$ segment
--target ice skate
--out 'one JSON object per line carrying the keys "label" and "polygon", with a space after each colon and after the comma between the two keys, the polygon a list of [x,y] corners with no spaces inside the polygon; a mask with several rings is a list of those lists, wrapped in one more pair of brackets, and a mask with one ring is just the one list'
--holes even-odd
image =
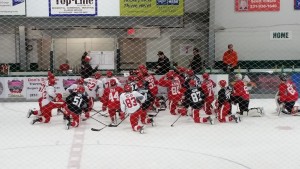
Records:
{"label": "ice skate", "polygon": [[33,110],[29,109],[27,114],[27,118],[31,118],[29,117],[33,114]]}
{"label": "ice skate", "polygon": [[139,129],[140,134],[144,134],[144,126],[140,126],[142,127]]}
{"label": "ice skate", "polygon": [[65,124],[66,130],[69,130],[71,125],[71,123],[69,119],[65,121]]}
{"label": "ice skate", "polygon": [[35,123],[40,121],[40,118],[36,118],[32,120],[31,124],[34,125]]}
{"label": "ice skate", "polygon": [[208,116],[207,119],[210,123],[212,125],[214,125],[214,121],[212,117],[211,119],[211,116]]}

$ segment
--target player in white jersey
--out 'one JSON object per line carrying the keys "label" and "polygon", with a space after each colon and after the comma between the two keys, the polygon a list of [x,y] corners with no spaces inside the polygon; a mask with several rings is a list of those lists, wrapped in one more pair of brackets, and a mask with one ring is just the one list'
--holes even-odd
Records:
{"label": "player in white jersey", "polygon": [[51,78],[53,79],[49,79],[48,84],[49,86],[45,88],[46,93],[45,94],[41,102],[41,109],[40,111],[34,110],[36,111],[30,111],[31,114],[37,115],[37,119],[36,117],[32,122],[32,124],[36,123],[37,122],[48,123],[52,117],[51,112],[54,108],[57,108],[57,104],[64,104],[64,102],[57,102],[58,99],[56,94],[55,91],[54,85],[56,84],[55,79]]}
{"label": "player in white jersey", "polygon": [[[143,95],[136,91],[132,91],[131,85],[127,84],[124,87],[124,89],[125,93],[122,93],[120,97],[120,99],[121,111],[125,113],[126,114],[130,114],[130,121],[133,131],[139,131],[141,134],[145,132],[144,131],[143,126],[139,125],[138,122],[140,118],[140,117],[143,112],[141,108],[140,101],[142,104],[145,100],[145,98]],[[153,119],[150,121],[153,122]]]}
{"label": "player in white jersey", "polygon": [[75,92],[79,84],[80,85],[84,85],[84,79],[82,78],[78,79],[77,79],[76,83],[72,84],[71,86],[66,89],[66,92],[68,95],[72,93],[73,92]]}
{"label": "player in white jersey", "polygon": [[95,75],[95,78],[88,78],[84,79],[84,81],[86,84],[86,86],[88,90],[86,90],[87,93],[89,97],[93,98],[94,99],[101,97],[102,97],[104,88],[102,81],[100,79],[101,75],[98,71]]}
{"label": "player in white jersey", "polygon": [[98,98],[102,97],[104,89],[104,86],[101,80],[100,79],[101,75],[98,71],[95,75],[95,78],[88,78],[84,79],[85,84],[85,90],[88,96],[89,101],[88,104],[88,111],[85,112],[85,117],[88,118],[90,117],[90,112],[93,108],[94,104],[94,100],[97,98]]}
{"label": "player in white jersey", "polygon": [[110,81],[111,79],[115,79],[117,86],[121,86],[121,84],[117,78],[115,77],[113,77],[113,75],[112,71],[107,71],[107,77],[102,79],[102,82],[104,86],[104,88],[108,88],[112,85],[110,85]]}

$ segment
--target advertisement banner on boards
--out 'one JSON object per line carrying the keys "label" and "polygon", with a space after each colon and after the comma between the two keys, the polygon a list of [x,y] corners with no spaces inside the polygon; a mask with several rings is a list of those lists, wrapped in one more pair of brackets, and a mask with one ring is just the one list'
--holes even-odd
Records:
{"label": "advertisement banner on boards", "polygon": [[184,10],[184,0],[120,0],[120,15],[123,16],[183,16]]}
{"label": "advertisement banner on boards", "polygon": [[0,0],[0,15],[23,15],[27,14],[25,13],[26,9],[25,11],[25,5],[26,1],[24,0]]}
{"label": "advertisement banner on boards", "polygon": [[263,11],[280,11],[280,0],[235,0],[235,11],[240,12],[245,12],[258,11],[256,12]]}
{"label": "advertisement banner on boards", "polygon": [[97,16],[97,0],[49,0],[49,16]]}
{"label": "advertisement banner on boards", "polygon": [[6,98],[26,98],[26,82],[25,84],[26,78],[22,77],[7,77],[5,78],[4,91]]}

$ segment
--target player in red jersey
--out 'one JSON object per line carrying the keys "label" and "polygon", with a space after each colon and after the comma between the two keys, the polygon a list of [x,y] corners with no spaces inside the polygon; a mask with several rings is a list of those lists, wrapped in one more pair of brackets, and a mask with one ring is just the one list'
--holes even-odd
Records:
{"label": "player in red jersey", "polygon": [[155,99],[154,101],[154,105],[156,109],[159,109],[160,106],[158,98],[156,97],[158,93],[158,88],[157,83],[158,83],[156,79],[153,75],[149,74],[147,69],[145,68],[141,68],[140,70],[143,76],[143,80],[145,81],[146,86],[151,93]]}
{"label": "player in red jersey", "polygon": [[169,102],[170,112],[172,115],[176,115],[176,111],[179,101],[181,101],[182,95],[183,95],[183,91],[180,80],[175,74],[173,71],[169,71],[167,74],[160,78],[158,84],[163,87],[167,87],[168,89],[168,96]]}
{"label": "player in red jersey", "polygon": [[108,107],[108,112],[111,119],[112,124],[116,124],[116,118],[115,120],[116,112],[120,110],[120,96],[122,92],[123,94],[123,88],[119,86],[117,86],[115,79],[111,79],[110,82],[110,86],[109,88],[105,88],[104,91],[103,95],[101,99],[102,104],[103,102],[102,109],[104,111],[106,111]]}
{"label": "player in red jersey", "polygon": [[236,74],[235,77],[235,82],[233,86],[233,90],[232,99],[235,104],[238,104],[240,112],[238,113],[241,115],[243,115],[243,112],[248,112],[248,108],[249,104],[250,95],[247,87],[242,79],[243,78],[241,74]]}
{"label": "player in red jersey", "polygon": [[298,114],[298,106],[294,106],[296,102],[298,99],[299,95],[294,83],[290,80],[287,79],[287,75],[285,74],[281,74],[279,77],[281,81],[278,91],[278,102],[280,106],[280,108],[282,109],[278,110],[286,114],[290,114],[295,115],[297,112]]}
{"label": "player in red jersey", "polygon": [[202,74],[203,80],[201,84],[202,91],[204,92],[205,98],[204,110],[207,115],[211,115],[212,113],[212,103],[214,100],[214,95],[213,88],[217,87],[216,86],[216,83],[210,79],[209,74],[207,73]]}

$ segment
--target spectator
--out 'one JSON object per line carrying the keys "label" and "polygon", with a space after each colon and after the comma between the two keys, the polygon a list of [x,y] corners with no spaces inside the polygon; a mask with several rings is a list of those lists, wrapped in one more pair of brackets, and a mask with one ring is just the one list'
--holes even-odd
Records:
{"label": "spectator", "polygon": [[69,64],[67,63],[69,63],[67,59],[66,58],[66,62],[65,63],[60,65],[59,68],[62,73],[68,73],[68,72],[70,68]]}
{"label": "spectator", "polygon": [[238,63],[238,59],[237,52],[233,50],[233,45],[231,44],[228,45],[228,50],[224,53],[223,58],[223,71],[226,72],[233,72],[235,68],[236,68]]}
{"label": "spectator", "polygon": [[159,57],[156,68],[157,68],[156,72],[154,73],[159,74],[165,74],[169,71],[170,67],[170,62],[168,58],[166,57],[162,51],[159,51],[157,55],[159,56]]}
{"label": "spectator", "polygon": [[92,68],[92,67],[89,62],[90,62],[91,58],[90,56],[85,56],[85,58],[82,62],[81,68],[81,72],[80,73],[82,78],[89,78],[93,73],[97,72],[98,68],[98,64],[95,68]]}
{"label": "spectator", "polygon": [[194,48],[193,51],[194,56],[193,59],[190,64],[191,69],[193,70],[195,74],[200,74],[201,72],[202,70],[203,72],[204,66],[204,65],[201,57],[199,53],[199,49],[198,48]]}

